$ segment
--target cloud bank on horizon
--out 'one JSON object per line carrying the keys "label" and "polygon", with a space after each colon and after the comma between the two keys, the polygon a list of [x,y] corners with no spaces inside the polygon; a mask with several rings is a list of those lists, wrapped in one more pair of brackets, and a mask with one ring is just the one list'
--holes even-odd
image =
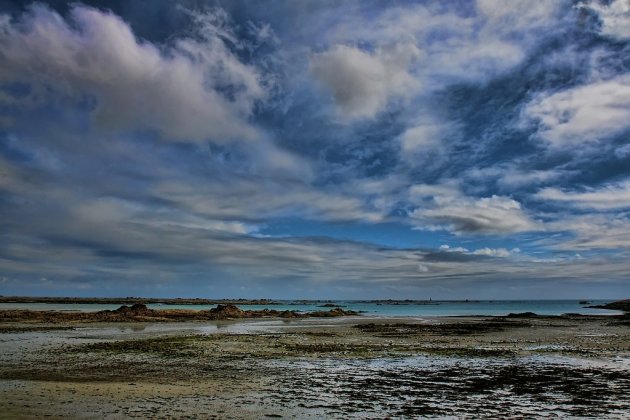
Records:
{"label": "cloud bank on horizon", "polygon": [[110,295],[312,298],[543,298],[614,297],[630,294],[630,2],[626,1],[503,0],[396,2],[364,1],[101,1],[28,3],[0,0],[0,294],[49,295]]}

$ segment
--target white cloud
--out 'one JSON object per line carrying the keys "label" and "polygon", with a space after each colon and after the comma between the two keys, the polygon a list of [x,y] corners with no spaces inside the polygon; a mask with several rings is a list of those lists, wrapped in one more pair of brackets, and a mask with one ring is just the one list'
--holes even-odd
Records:
{"label": "white cloud", "polygon": [[451,131],[450,127],[445,124],[427,122],[425,123],[417,124],[409,128],[400,136],[401,150],[403,157],[409,157],[417,152],[432,150],[440,146],[440,141],[445,135]]}
{"label": "white cloud", "polygon": [[508,197],[492,195],[494,196],[476,199],[464,197],[453,200],[436,199],[437,208],[421,212],[422,216],[438,221],[443,221],[453,226],[453,230],[457,232],[502,233],[512,233],[535,230],[540,228],[522,210],[520,203]]}
{"label": "white cloud", "polygon": [[555,14],[565,2],[557,0],[540,0],[533,2],[526,0],[477,0],[476,4],[478,12],[487,20],[486,24],[494,30],[505,34],[525,29],[547,25],[556,17]]}
{"label": "white cloud", "polygon": [[630,3],[626,0],[614,0],[608,4],[600,1],[591,1],[583,3],[578,6],[590,9],[596,12],[599,16],[602,22],[601,33],[615,38],[624,39],[630,38]]}
{"label": "white cloud", "polygon": [[538,192],[535,196],[541,199],[569,203],[579,208],[584,208],[600,210],[606,210],[630,208],[630,179],[622,182],[614,184],[609,184],[596,189],[590,188],[583,192],[569,192],[554,188],[545,188]]}
{"label": "white cloud", "polygon": [[420,56],[420,51],[411,43],[394,45],[390,48],[381,48],[371,53],[352,46],[338,45],[324,52],[311,55],[310,69],[314,75],[332,94],[336,103],[345,117],[351,118],[371,117],[385,108],[390,99],[397,97],[405,97],[417,91],[420,83],[409,73],[409,67]]}
{"label": "white cloud", "polygon": [[548,95],[542,95],[534,99],[524,108],[523,121],[533,121],[538,123],[538,135],[549,142],[554,146],[561,147],[592,141],[604,139],[630,128],[630,76],[624,75],[608,80],[598,81]]}
{"label": "white cloud", "polygon": [[462,247],[451,247],[448,245],[444,244],[439,247],[440,250],[446,252],[455,252],[466,253],[470,251],[466,248]]}
{"label": "white cloud", "polygon": [[552,245],[558,249],[581,250],[608,249],[630,249],[630,220],[627,216],[619,215],[613,218],[603,215],[581,215],[579,216],[567,216],[555,222],[549,224],[550,230],[563,231],[568,231],[573,233],[575,237],[569,240],[562,240]]}
{"label": "white cloud", "polygon": [[547,184],[560,178],[570,175],[571,171],[555,169],[547,170],[526,170],[511,164],[501,164],[485,168],[472,168],[464,173],[464,178],[479,181],[485,184],[489,181],[496,181],[501,188],[508,190],[524,186]]}
{"label": "white cloud", "polygon": [[428,273],[430,270],[427,265],[420,263],[418,265],[418,271],[421,273]]}
{"label": "white cloud", "polygon": [[[224,40],[231,34],[219,16],[197,16],[198,34],[196,38],[181,38],[169,46],[161,46],[137,39],[128,24],[115,15],[84,6],[75,6],[71,9],[69,22],[45,6],[34,6],[17,21],[12,21],[5,15],[0,21],[0,52],[2,56],[0,82],[23,82],[32,85],[32,94],[27,98],[31,103],[52,100],[72,100],[78,103],[90,94],[97,101],[93,114],[95,122],[105,128],[119,130],[146,128],[157,131],[168,140],[203,140],[209,138],[219,141],[256,138],[257,132],[247,121],[255,103],[266,96],[259,72],[254,68],[243,63],[230,51]],[[221,92],[228,88],[232,93],[229,97]]]}
{"label": "white cloud", "polygon": [[500,185],[507,187],[515,187],[540,184],[544,184],[562,177],[566,173],[559,170],[533,170],[527,171],[514,169],[505,173],[498,181]]}
{"label": "white cloud", "polygon": [[480,255],[492,257],[496,257],[503,258],[507,257],[511,255],[510,251],[504,248],[496,248],[498,249],[490,248],[486,248],[488,247],[484,248],[478,249],[472,252],[473,255]]}
{"label": "white cloud", "polygon": [[566,14],[565,1],[549,0],[532,2],[527,0],[481,0],[474,5],[477,13],[470,15],[462,14],[460,6],[445,4],[441,7],[419,4],[403,7],[387,7],[375,16],[372,12],[367,19],[360,13],[347,13],[333,29],[328,28],[324,38],[331,43],[351,43],[364,42],[382,46],[403,42],[412,42],[422,50],[423,56],[414,72],[426,89],[439,89],[447,82],[466,80],[485,80],[520,63],[528,51],[540,38],[559,25],[559,17]]}
{"label": "white cloud", "polygon": [[378,222],[386,218],[385,209],[373,208],[361,194],[354,195],[336,190],[329,191],[316,189],[308,185],[297,183],[286,183],[269,181],[243,180],[230,180],[229,194],[226,194],[226,186],[222,181],[198,183],[167,181],[159,183],[149,192],[155,197],[196,216],[214,220],[232,219],[257,220],[278,217],[300,217],[313,220],[351,221]]}
{"label": "white cloud", "polygon": [[436,224],[441,225],[443,229],[458,233],[506,234],[537,230],[541,229],[540,225],[532,220],[522,209],[520,203],[508,197],[494,195],[490,197],[477,198],[465,196],[452,184],[430,186],[420,185],[413,186],[409,195],[418,203],[418,208],[410,213],[410,217],[422,226]]}
{"label": "white cloud", "polygon": [[505,258],[517,253],[521,253],[519,248],[515,248],[511,250],[507,250],[506,248],[490,248],[486,247],[478,249],[471,251],[469,249],[462,247],[451,247],[448,245],[441,245],[439,249],[445,252],[453,252],[467,254],[472,255],[476,255],[492,257]]}
{"label": "white cloud", "polygon": [[[310,72],[330,91],[342,115],[349,119],[370,118],[386,108],[388,103],[395,98],[417,98],[443,88],[447,84],[471,81],[485,81],[521,63],[531,49],[555,27],[562,26],[560,22],[567,9],[563,10],[564,1],[515,1],[481,0],[475,4],[476,13],[468,14],[461,13],[461,8],[446,4],[441,8],[428,5],[394,6],[362,13],[350,5],[341,16],[335,16],[334,25],[318,30],[323,33],[317,41],[329,49],[311,55]],[[399,138],[406,151],[436,146],[436,126],[422,121]],[[415,110],[416,115],[429,115],[423,110]]]}

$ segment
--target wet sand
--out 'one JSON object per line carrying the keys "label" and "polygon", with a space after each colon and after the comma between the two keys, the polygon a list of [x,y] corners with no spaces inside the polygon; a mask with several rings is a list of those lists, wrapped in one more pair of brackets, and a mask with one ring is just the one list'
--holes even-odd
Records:
{"label": "wet sand", "polygon": [[626,317],[488,317],[413,319],[377,319],[361,318],[223,321],[170,324],[141,323],[53,324],[2,323],[0,338],[0,416],[7,418],[119,418],[126,417],[187,418],[240,418],[289,417],[312,418],[457,417],[572,417],[629,418],[630,408],[630,322]]}

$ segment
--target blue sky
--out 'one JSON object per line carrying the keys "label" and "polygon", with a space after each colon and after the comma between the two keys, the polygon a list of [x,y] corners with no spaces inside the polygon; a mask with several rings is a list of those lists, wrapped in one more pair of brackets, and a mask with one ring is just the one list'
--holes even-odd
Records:
{"label": "blue sky", "polygon": [[468,1],[156,1],[28,2],[0,1],[0,295],[165,296],[307,298],[430,298],[438,299],[601,298],[629,297],[630,287],[630,4],[626,1],[551,1],[488,0]]}

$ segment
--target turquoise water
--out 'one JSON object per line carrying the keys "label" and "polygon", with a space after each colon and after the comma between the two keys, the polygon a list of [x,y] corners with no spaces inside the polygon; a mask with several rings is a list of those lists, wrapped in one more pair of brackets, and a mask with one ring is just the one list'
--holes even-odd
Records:
{"label": "turquoise water", "polygon": [[[331,303],[349,310],[360,311],[364,316],[387,317],[419,317],[473,315],[506,315],[510,313],[532,312],[542,315],[558,315],[568,313],[574,313],[596,315],[612,315],[620,312],[608,310],[585,308],[585,306],[607,303],[611,300],[593,300],[587,305],[581,304],[576,300],[546,300],[496,301],[434,301],[430,303],[407,302],[387,303],[382,303],[359,301],[347,301],[305,302],[282,301],[276,305],[238,305],[243,309],[259,310],[264,309],[307,311],[327,310],[331,309],[319,306],[325,303]],[[38,303],[0,303],[0,310],[7,309],[18,309],[91,312],[105,310],[112,310],[118,308],[119,304],[60,304]],[[150,309],[182,309],[205,310],[215,307],[215,305],[183,305],[149,304]]]}

